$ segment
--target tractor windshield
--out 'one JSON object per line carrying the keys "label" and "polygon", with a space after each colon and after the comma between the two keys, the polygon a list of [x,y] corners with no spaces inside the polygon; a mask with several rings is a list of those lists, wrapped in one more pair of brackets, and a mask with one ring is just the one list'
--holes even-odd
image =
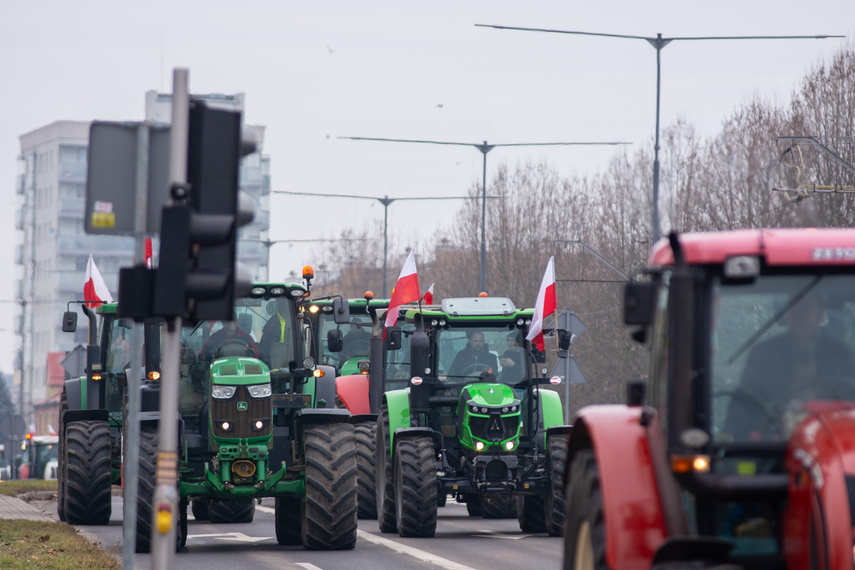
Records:
{"label": "tractor windshield", "polygon": [[[330,312],[322,312],[319,317],[317,330],[319,335],[318,342],[320,349],[319,363],[333,366],[340,369],[346,361],[356,358],[368,358],[372,328],[371,317],[367,314],[359,314],[351,309],[350,325],[339,325],[334,322],[334,315]],[[343,337],[343,346],[341,352],[330,352],[326,333],[336,329],[341,330]]]}
{"label": "tractor windshield", "polygon": [[480,326],[471,328],[441,329],[437,330],[436,337],[439,381],[450,383],[467,383],[477,381],[483,372],[490,372],[502,383],[515,384],[523,379],[526,368],[524,351],[520,331],[509,330],[507,326],[488,327]]}
{"label": "tractor windshield", "polygon": [[855,275],[764,275],[749,283],[724,283],[719,280],[713,285],[711,322],[712,430],[714,440],[720,442],[786,441],[796,424],[813,410],[818,410],[830,401],[855,402]]}

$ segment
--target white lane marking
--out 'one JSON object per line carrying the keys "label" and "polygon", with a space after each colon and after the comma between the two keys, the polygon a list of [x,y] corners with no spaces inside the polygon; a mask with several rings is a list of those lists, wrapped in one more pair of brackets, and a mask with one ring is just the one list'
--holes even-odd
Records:
{"label": "white lane marking", "polygon": [[[369,542],[383,546],[404,554],[411,556],[420,560],[428,562],[449,570],[473,570],[472,568],[441,557],[431,553],[406,545],[402,544],[390,539],[384,538],[362,530],[357,530],[358,537]],[[268,513],[275,514],[275,509],[258,505],[256,509]]]}
{"label": "white lane marking", "polygon": [[274,537],[251,537],[239,532],[232,532],[230,533],[220,533],[204,534],[188,535],[187,539],[208,538],[214,538],[222,540],[232,540],[242,542],[251,542],[249,543],[264,541]]}
{"label": "white lane marking", "polygon": [[296,566],[299,566],[308,570],[322,570],[321,568],[313,564],[309,563],[295,563]]}
{"label": "white lane marking", "polygon": [[475,570],[470,567],[455,562],[416,548],[396,542],[396,541],[384,538],[362,530],[358,530],[357,533],[360,538],[376,544],[381,545],[396,551],[413,557],[422,561],[428,562],[449,570]]}

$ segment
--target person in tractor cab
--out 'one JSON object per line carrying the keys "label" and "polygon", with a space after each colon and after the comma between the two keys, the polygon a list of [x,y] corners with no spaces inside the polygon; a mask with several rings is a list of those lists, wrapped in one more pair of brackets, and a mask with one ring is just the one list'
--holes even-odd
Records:
{"label": "person in tractor cab", "polygon": [[458,376],[477,375],[488,369],[494,373],[498,370],[498,363],[496,355],[490,352],[488,346],[486,345],[484,332],[478,331],[471,331],[467,333],[468,341],[467,345],[457,354],[450,368],[449,373],[452,376]]}
{"label": "person in tractor cab", "polygon": [[259,352],[255,342],[249,334],[239,328],[236,314],[233,313],[231,321],[221,321],[222,328],[212,334],[199,353],[199,359],[208,362],[224,356],[247,356],[258,357]]}
{"label": "person in tractor cab", "polygon": [[283,345],[290,342],[290,337],[289,324],[286,319],[289,313],[288,299],[281,297],[277,297],[274,302],[269,302],[266,309],[270,317],[267,321],[262,329],[261,337],[258,348],[261,358],[273,368],[278,368],[288,363],[272,362],[277,359],[272,355],[276,350],[274,347]]}
{"label": "person in tractor cab", "polygon": [[517,333],[509,333],[506,338],[507,342],[507,349],[499,359],[499,363],[502,367],[501,380],[506,383],[520,382],[523,378],[523,374],[525,358],[523,350],[518,341],[518,337]]}
{"label": "person in tractor cab", "polygon": [[[847,345],[822,330],[821,326],[826,318],[826,309],[820,294],[809,293],[800,298],[791,300],[782,317],[786,331],[758,344],[750,350],[739,388],[744,397],[754,401],[748,406],[759,407],[768,415],[765,422],[775,424],[807,400],[849,400],[855,397],[855,358]],[[755,408],[754,413],[736,413],[732,406],[725,429],[737,440],[764,440],[763,430],[758,428],[759,424]]]}
{"label": "person in tractor cab", "polygon": [[366,320],[356,318],[351,321],[350,330],[343,338],[342,356],[341,361],[344,362],[349,359],[361,356],[366,357],[368,356],[371,335],[370,331],[371,323]]}

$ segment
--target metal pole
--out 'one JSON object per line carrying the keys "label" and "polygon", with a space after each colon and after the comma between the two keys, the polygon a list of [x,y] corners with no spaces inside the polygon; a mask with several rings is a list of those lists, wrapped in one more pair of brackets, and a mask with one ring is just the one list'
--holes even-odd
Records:
{"label": "metal pole", "polygon": [[482,185],[482,210],[481,233],[480,268],[480,292],[486,292],[486,158],[490,148],[485,139],[482,152],[483,156]]}
{"label": "metal pole", "polygon": [[386,195],[383,200],[380,200],[384,207],[384,230],[383,234],[384,238],[384,248],[383,273],[382,298],[387,299],[387,272],[388,250],[387,236],[388,234],[388,207],[391,202]]}
{"label": "metal pole", "polygon": [[[142,344],[141,323],[134,322],[131,330],[130,347],[131,362],[127,377],[127,409],[125,432],[129,438],[126,446],[127,456],[123,457],[123,546],[123,569],[132,570],[134,566],[134,549],[129,545],[135,545],[138,487],[140,424],[139,425],[141,379],[144,374],[142,366]],[[141,125],[137,131],[137,159],[135,191],[136,210],[134,227],[136,236],[135,241],[135,264],[145,263],[145,238],[142,234],[146,231],[150,128],[146,125]]]}
{"label": "metal pole", "polygon": [[659,240],[659,213],[658,208],[659,186],[659,175],[660,165],[658,156],[659,152],[660,112],[661,57],[661,50],[668,42],[663,43],[662,36],[659,32],[656,39],[655,46],[657,57],[656,102],[656,123],[654,153],[653,176],[652,207],[652,238],[651,247]]}
{"label": "metal pole", "polygon": [[[153,516],[152,556],[153,566],[159,570],[170,570],[174,567],[176,522],[179,501],[177,492],[178,444],[177,436],[178,426],[180,343],[181,318],[167,319],[163,339],[162,376],[161,383],[159,437]],[[188,73],[186,69],[176,68],[173,73],[173,96],[172,121],[170,137],[170,156],[169,177],[170,183],[185,183],[187,179],[187,160],[189,129],[189,106]]]}

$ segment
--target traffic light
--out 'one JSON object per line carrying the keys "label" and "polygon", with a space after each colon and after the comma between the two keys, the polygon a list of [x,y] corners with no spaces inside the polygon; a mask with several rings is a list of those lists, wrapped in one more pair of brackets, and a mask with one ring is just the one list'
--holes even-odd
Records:
{"label": "traffic light", "polygon": [[239,199],[238,185],[240,157],[255,151],[255,143],[242,138],[240,113],[206,106],[203,102],[195,101],[191,103],[189,127],[187,185],[172,185],[173,204],[163,208],[159,264],[155,278],[153,311],[157,316],[173,317],[182,316],[189,324],[204,320],[231,320],[236,292],[246,286],[236,276],[236,236],[238,227],[249,223],[253,216],[251,205]]}

